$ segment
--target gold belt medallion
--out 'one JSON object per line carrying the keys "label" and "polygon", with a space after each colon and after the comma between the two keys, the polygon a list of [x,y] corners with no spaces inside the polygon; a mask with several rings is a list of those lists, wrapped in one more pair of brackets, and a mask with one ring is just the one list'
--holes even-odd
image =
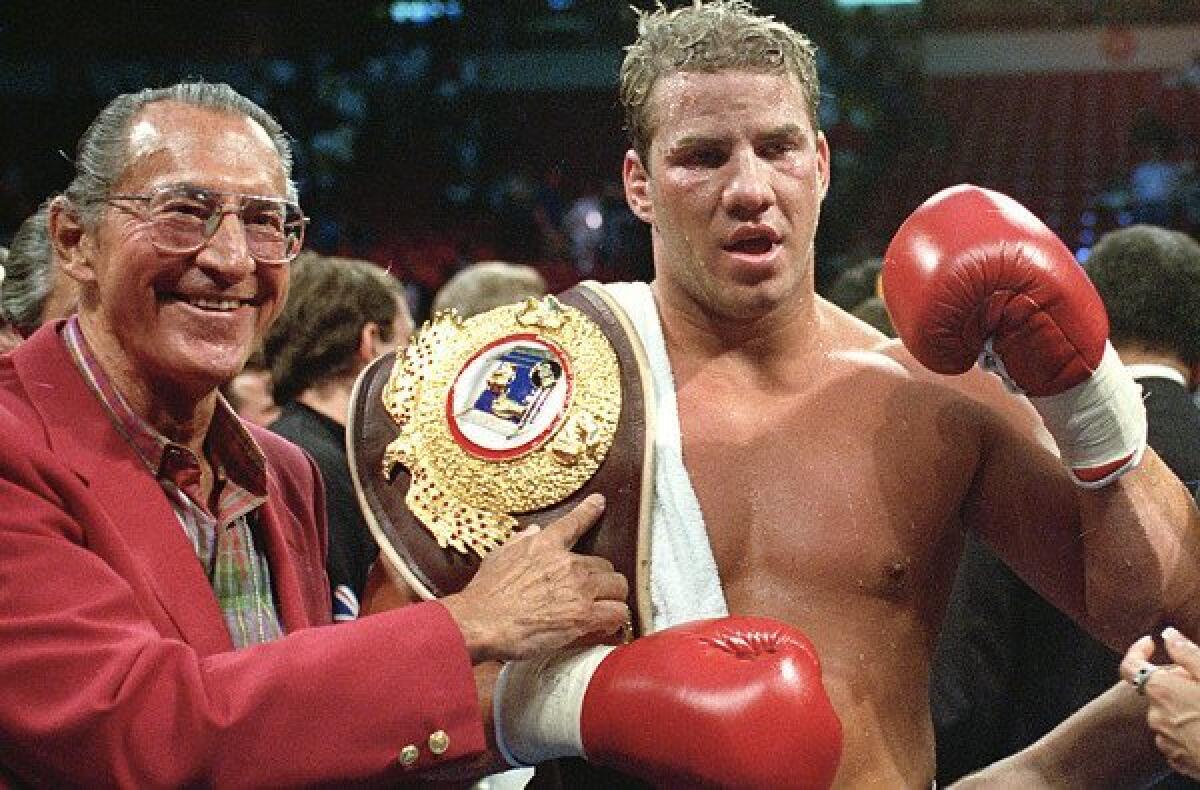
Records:
{"label": "gold belt medallion", "polygon": [[483,555],[509,539],[518,523],[512,514],[531,512],[559,503],[581,488],[598,469],[613,442],[621,409],[620,373],[616,353],[601,328],[580,311],[549,296],[495,309],[463,321],[454,311],[439,313],[413,337],[403,355],[398,356],[382,395],[384,407],[400,431],[383,456],[383,475],[390,480],[398,463],[412,476],[404,502],[441,547]]}

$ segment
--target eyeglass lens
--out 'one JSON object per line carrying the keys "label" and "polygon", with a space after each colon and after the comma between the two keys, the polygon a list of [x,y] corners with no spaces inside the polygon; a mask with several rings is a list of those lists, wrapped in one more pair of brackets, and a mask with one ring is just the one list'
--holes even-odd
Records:
{"label": "eyeglass lens", "polygon": [[291,260],[300,249],[303,233],[303,220],[298,207],[285,201],[238,195],[235,209],[224,207],[221,193],[189,189],[171,189],[156,193],[150,203],[156,244],[166,252],[192,252],[205,244],[216,232],[226,213],[237,213],[240,218],[249,255],[260,261],[275,262]]}

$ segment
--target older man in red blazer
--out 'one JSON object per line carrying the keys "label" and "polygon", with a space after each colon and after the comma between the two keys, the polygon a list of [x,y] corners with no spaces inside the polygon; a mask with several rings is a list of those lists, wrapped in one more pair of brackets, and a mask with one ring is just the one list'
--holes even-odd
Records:
{"label": "older man in red blazer", "polygon": [[332,626],[324,568],[326,535],[318,472],[298,447],[240,421],[216,391],[239,370],[284,303],[288,263],[300,249],[305,221],[295,202],[286,137],[273,118],[226,86],[200,83],[120,96],[103,110],[81,140],[73,184],[51,206],[50,227],[59,262],[80,287],[79,314],[43,328],[15,352],[0,358],[0,783],[58,786],[270,786],[394,782],[433,772],[471,774],[490,760],[485,729],[495,671],[483,662],[538,656],[592,634],[612,633],[628,618],[625,581],[604,561],[572,554],[568,548],[600,512],[596,502],[492,554],[467,588],[456,595]]}

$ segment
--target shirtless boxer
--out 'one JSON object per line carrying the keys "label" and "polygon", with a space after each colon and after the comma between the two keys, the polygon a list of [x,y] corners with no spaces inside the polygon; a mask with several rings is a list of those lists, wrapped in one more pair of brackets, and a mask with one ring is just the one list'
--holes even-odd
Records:
{"label": "shirtless boxer", "polygon": [[[1187,492],[1144,444],[1144,417],[1136,388],[1106,354],[1104,313],[1068,251],[1024,209],[1004,197],[968,186],[940,195],[909,218],[889,249],[884,285],[901,335],[918,356],[822,299],[814,291],[814,236],[829,177],[829,148],[815,116],[819,90],[811,42],[736,0],[719,0],[645,14],[621,71],[621,95],[633,144],[622,166],[627,199],[635,214],[651,225],[656,280],[608,287],[637,328],[655,375],[657,393],[655,511],[651,531],[652,629],[724,613],[754,613],[790,622],[811,637],[821,658],[824,683],[841,721],[845,742],[835,786],[928,787],[934,775],[933,737],[927,700],[930,659],[965,531],[973,528],[1044,595],[1114,647],[1121,647],[1168,616],[1194,634],[1200,627],[1196,544],[1182,539],[1200,521]],[[1011,395],[997,377],[976,368],[960,376],[939,375],[969,368],[987,339],[1015,386],[1038,397],[1045,426],[1029,400]],[[582,673],[574,659],[563,665],[504,670],[518,689],[537,672]],[[577,715],[538,724],[563,741],[579,741]],[[523,744],[517,760],[528,763],[564,753]],[[1022,294],[997,294],[993,284],[1016,270]],[[1041,291],[1050,293],[1049,313],[1019,314]],[[677,729],[655,727],[656,747],[669,754]]]}
{"label": "shirtless boxer", "polygon": [[[624,159],[625,193],[634,212],[651,226],[656,278],[651,288],[672,373],[687,476],[698,504],[729,612],[767,615],[799,626],[815,643],[823,664],[823,679],[844,728],[844,750],[836,785],[927,788],[934,774],[933,739],[927,703],[929,662],[965,530],[974,529],[1038,590],[1116,649],[1170,616],[1189,634],[1200,630],[1196,543],[1181,536],[1198,523],[1188,493],[1150,450],[1139,459],[1143,437],[1124,440],[1110,468],[1097,469],[1107,458],[1066,471],[1028,400],[1010,395],[997,377],[975,368],[961,377],[928,372],[900,343],[894,342],[814,294],[814,236],[829,177],[829,150],[816,116],[818,86],[811,42],[783,25],[755,15],[744,2],[712,2],[644,15],[621,71],[621,95],[633,146]],[[909,326],[896,325],[925,361],[939,314],[913,302],[935,292],[936,282],[902,288],[903,278],[928,275],[923,255],[940,253],[941,276],[962,277],[961,304],[944,304],[945,312],[981,313],[987,288],[1014,245],[1047,270],[1030,274],[1030,288],[1061,288],[1056,298],[1087,316],[1094,295],[1070,276],[1075,261],[1013,204],[978,190],[954,195],[911,218],[888,252],[896,279],[893,314],[919,315]],[[1030,331],[1040,316],[1015,321],[1020,338],[1002,320],[993,343],[1013,375],[1031,393],[1051,395],[1055,388],[1029,379],[1056,333]],[[1095,345],[1105,330],[1086,319],[1067,342]],[[1117,406],[1119,433],[1137,432],[1137,403]],[[1067,457],[1087,456],[1074,439],[1059,432]],[[1128,472],[1096,490],[1076,484]],[[945,267],[966,263],[975,268],[946,276]],[[1006,248],[990,242],[999,235],[1014,244]],[[1128,387],[1113,385],[1128,402]]]}

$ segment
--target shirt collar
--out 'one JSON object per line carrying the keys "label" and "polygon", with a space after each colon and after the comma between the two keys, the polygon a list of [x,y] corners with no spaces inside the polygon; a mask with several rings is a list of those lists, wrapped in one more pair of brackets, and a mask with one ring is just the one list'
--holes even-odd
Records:
{"label": "shirt collar", "polygon": [[[72,315],[63,327],[64,340],[71,355],[93,392],[109,414],[117,428],[157,478],[177,467],[180,452],[194,458],[190,449],[171,441],[133,411],[115,386],[90,348],[80,326],[77,315]],[[266,496],[266,463],[264,453],[225,399],[218,392],[216,405],[206,441],[216,477],[231,481],[255,496]]]}
{"label": "shirt collar", "polygon": [[1127,370],[1133,378],[1161,378],[1171,380],[1186,388],[1187,384],[1184,374],[1174,367],[1166,365],[1151,363],[1135,363],[1126,365]]}

